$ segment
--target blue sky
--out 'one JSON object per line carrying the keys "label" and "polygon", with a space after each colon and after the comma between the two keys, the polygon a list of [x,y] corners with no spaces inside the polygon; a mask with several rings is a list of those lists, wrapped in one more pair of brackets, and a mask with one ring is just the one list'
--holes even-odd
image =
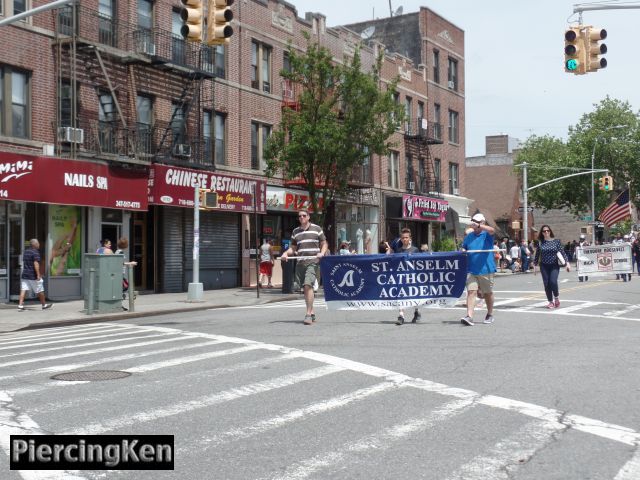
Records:
{"label": "blue sky", "polygon": [[[551,135],[565,139],[569,125],[577,124],[582,115],[591,111],[607,95],[630,103],[634,112],[640,108],[640,90],[637,86],[640,70],[640,63],[631,53],[631,45],[638,42],[631,36],[640,22],[640,10],[613,10],[583,12],[583,23],[605,28],[609,34],[606,42],[609,52],[606,56],[608,67],[595,73],[577,76],[564,72],[564,32],[569,23],[578,20],[578,15],[573,13],[574,2],[562,0],[390,0],[394,11],[402,5],[404,13],[416,12],[421,5],[430,8],[465,31],[466,99],[466,156],[485,155],[485,135],[506,134],[524,141],[531,135]],[[300,18],[308,11],[318,11],[326,15],[328,25],[333,26],[389,16],[389,0],[287,0],[297,8]],[[630,4],[612,1],[607,4]]]}

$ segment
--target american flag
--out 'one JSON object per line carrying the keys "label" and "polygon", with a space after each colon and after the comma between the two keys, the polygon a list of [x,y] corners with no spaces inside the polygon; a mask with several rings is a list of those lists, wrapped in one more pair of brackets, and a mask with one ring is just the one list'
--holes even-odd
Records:
{"label": "american flag", "polygon": [[631,216],[630,203],[630,198],[629,189],[626,189],[604,210],[600,214],[599,218],[606,226],[610,226]]}

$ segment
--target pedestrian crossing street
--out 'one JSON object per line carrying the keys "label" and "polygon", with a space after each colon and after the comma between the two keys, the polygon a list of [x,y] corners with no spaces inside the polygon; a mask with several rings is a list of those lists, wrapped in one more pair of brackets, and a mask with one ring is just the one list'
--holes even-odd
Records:
{"label": "pedestrian crossing street", "polygon": [[[566,298],[562,298],[561,307],[556,309],[546,309],[548,302],[544,294],[537,291],[530,292],[495,292],[494,310],[498,312],[524,312],[545,315],[565,315],[600,318],[613,318],[621,320],[636,321],[640,322],[640,304],[585,300]],[[234,307],[238,309],[270,309],[289,308],[300,309],[305,307],[304,299],[279,302],[263,305]],[[466,305],[466,293],[460,299],[454,307],[444,308],[440,307],[429,309],[433,311],[452,309],[464,309]],[[327,305],[322,298],[317,298],[314,303],[315,308],[320,311],[326,309]],[[485,305],[481,304],[477,310],[486,310]]]}
{"label": "pedestrian crossing street", "polygon": [[[175,434],[175,472],[135,472],[135,478],[222,478],[237,479],[378,478],[505,479],[525,468],[537,478],[556,478],[556,455],[585,463],[573,478],[608,478],[623,480],[640,479],[640,433],[634,429],[539,405],[450,386],[326,354],[226,336],[161,327],[116,323],[102,323],[13,333],[0,336],[0,446],[5,453],[0,460],[1,478],[58,479],[131,478],[130,472],[36,472],[8,472],[9,434],[49,433],[62,434]],[[132,374],[128,378],[99,382],[52,380],[57,373],[90,370],[115,370]],[[609,457],[617,460],[614,470],[598,458],[605,448]],[[418,469],[412,474],[406,474],[410,465]]]}

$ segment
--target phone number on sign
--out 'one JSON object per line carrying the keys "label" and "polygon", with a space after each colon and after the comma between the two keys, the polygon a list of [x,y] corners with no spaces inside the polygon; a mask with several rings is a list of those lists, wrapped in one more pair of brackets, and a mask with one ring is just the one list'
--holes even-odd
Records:
{"label": "phone number on sign", "polygon": [[125,208],[140,208],[141,206],[140,202],[118,200],[117,200],[116,199],[115,205],[116,207]]}

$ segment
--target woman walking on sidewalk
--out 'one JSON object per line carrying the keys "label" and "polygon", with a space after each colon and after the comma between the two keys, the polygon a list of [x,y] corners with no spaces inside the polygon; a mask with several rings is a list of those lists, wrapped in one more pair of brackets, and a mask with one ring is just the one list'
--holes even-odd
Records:
{"label": "woman walking on sidewalk", "polygon": [[560,266],[566,266],[567,272],[571,271],[567,256],[559,239],[555,239],[550,226],[545,224],[542,227],[539,234],[539,245],[536,251],[534,261],[534,275],[538,266],[539,266],[542,277],[546,295],[549,302],[547,306],[548,309],[558,308],[560,306],[558,280]]}

